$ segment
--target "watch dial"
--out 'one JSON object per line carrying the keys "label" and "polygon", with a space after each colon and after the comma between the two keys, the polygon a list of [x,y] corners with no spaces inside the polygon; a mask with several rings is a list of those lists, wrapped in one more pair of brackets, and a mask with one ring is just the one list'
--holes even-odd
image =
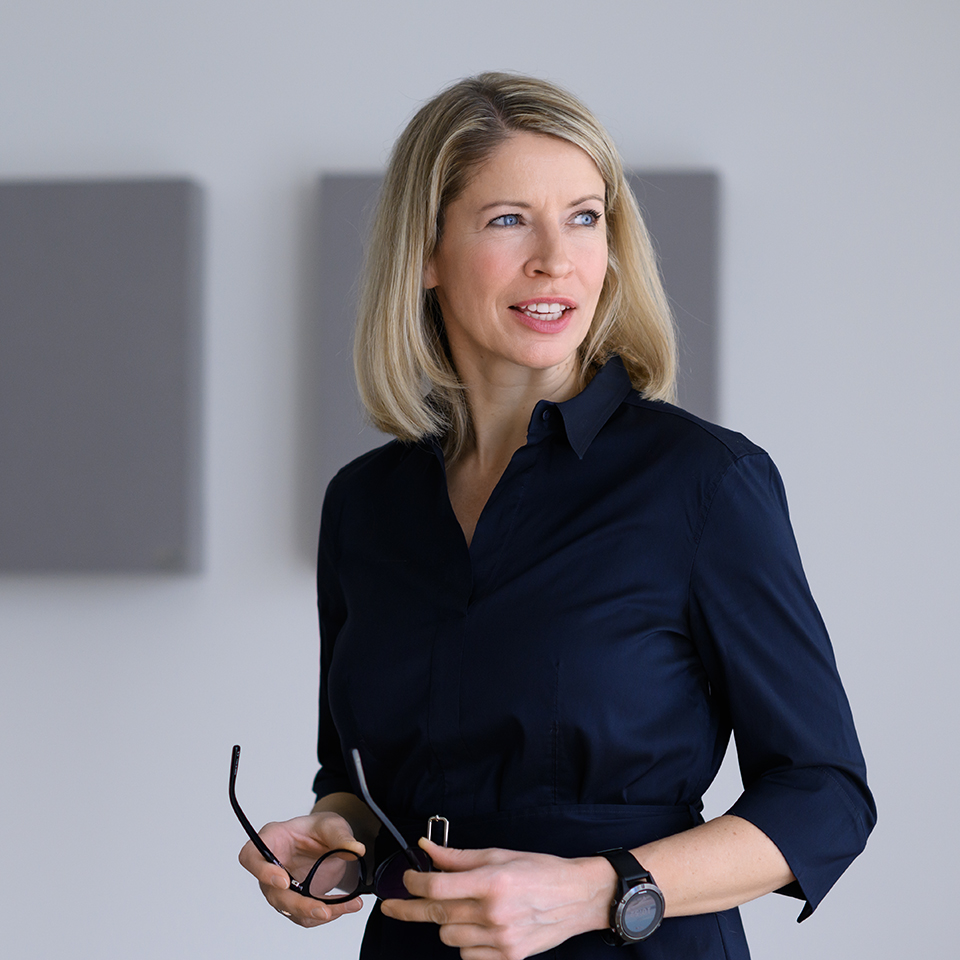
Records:
{"label": "watch dial", "polygon": [[640,938],[656,926],[661,917],[662,909],[662,900],[650,891],[640,891],[629,899],[625,905],[620,920],[625,932],[636,938]]}

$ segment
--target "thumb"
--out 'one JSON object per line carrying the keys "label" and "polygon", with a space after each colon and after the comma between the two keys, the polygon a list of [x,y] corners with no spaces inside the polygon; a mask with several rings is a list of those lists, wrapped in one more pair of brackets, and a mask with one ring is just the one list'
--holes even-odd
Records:
{"label": "thumb", "polygon": [[426,838],[420,838],[419,845],[428,855],[435,866],[446,872],[456,872],[469,870],[489,864],[496,860],[496,855],[499,851],[492,849],[462,849],[441,846]]}
{"label": "thumb", "polygon": [[324,824],[319,833],[319,839],[329,850],[338,849],[350,850],[362,857],[365,853],[365,845],[354,836],[350,828],[343,820],[338,823]]}

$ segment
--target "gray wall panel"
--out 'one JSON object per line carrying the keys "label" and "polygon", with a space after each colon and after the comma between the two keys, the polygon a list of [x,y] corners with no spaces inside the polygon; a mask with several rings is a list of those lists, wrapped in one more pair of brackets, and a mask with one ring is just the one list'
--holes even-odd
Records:
{"label": "gray wall panel", "polygon": [[200,190],[187,180],[0,183],[0,569],[22,571],[133,571],[197,569],[200,557],[199,409],[200,329],[199,318]]}
{"label": "gray wall panel", "polygon": [[719,179],[715,173],[703,171],[677,172],[645,172],[633,172],[628,178],[640,205],[657,250],[664,283],[678,327],[679,343],[678,393],[680,406],[708,420],[718,419],[718,359],[719,341],[718,318],[719,250]]}

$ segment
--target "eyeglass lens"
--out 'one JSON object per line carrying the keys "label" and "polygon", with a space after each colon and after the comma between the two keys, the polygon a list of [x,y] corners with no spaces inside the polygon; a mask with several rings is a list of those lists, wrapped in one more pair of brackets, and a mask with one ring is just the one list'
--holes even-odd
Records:
{"label": "eyeglass lens", "polygon": [[[374,879],[374,891],[379,899],[410,899],[414,896],[408,891],[403,881],[403,876],[406,871],[412,869],[402,851],[391,856],[378,867]],[[412,850],[423,872],[428,872],[432,867],[432,862],[425,852],[419,848]]]}
{"label": "eyeglass lens", "polygon": [[318,860],[304,881],[305,888],[310,896],[320,899],[345,897],[349,898],[358,894],[363,886],[362,866],[358,856],[349,850],[334,851]]}

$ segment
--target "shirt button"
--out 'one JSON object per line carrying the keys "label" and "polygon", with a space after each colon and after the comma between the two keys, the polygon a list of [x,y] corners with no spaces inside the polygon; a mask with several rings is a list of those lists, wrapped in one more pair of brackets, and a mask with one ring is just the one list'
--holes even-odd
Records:
{"label": "shirt button", "polygon": [[542,413],[542,419],[547,422],[551,417],[551,409],[545,409]]}

